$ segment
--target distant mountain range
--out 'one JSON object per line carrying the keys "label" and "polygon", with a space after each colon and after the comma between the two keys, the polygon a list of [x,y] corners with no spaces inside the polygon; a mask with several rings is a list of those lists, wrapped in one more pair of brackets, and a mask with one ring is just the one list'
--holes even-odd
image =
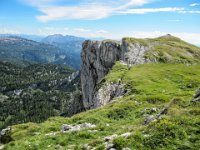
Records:
{"label": "distant mountain range", "polygon": [[56,43],[63,43],[70,42],[79,41],[83,41],[86,39],[84,38],[79,37],[68,35],[64,36],[61,34],[53,34],[55,35],[50,35],[45,38],[42,40],[40,41],[42,42],[51,44]]}
{"label": "distant mountain range", "polygon": [[0,34],[0,38],[2,36],[6,37],[4,36],[12,36],[19,37],[31,40],[38,42],[42,42],[40,41],[46,37],[46,36],[39,35],[35,35],[21,34]]}
{"label": "distant mountain range", "polygon": [[[42,42],[44,43],[53,45],[60,48],[61,49],[63,53],[65,53],[75,62],[80,65],[81,61],[80,55],[82,47],[82,43],[87,39],[84,38],[73,36],[68,35],[64,36],[60,34],[54,34],[56,35],[52,35],[48,36],[41,41]],[[62,61],[65,62],[65,59]],[[79,67],[81,66],[76,66]]]}
{"label": "distant mountain range", "polygon": [[[3,34],[5,35],[0,35],[0,60],[12,62],[16,64],[26,65],[31,63],[42,63],[61,64],[65,64],[73,68],[78,69],[80,68],[80,55],[82,47],[82,44],[85,39],[83,38],[72,36],[66,35],[68,36],[63,36],[59,34],[47,36],[47,37],[34,36],[30,35],[23,35],[15,36],[7,34]],[[36,38],[36,41],[32,40]]]}

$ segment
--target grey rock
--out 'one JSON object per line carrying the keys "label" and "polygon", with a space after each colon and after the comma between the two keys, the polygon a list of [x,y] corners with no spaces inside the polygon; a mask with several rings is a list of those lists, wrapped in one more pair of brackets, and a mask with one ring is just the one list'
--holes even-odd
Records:
{"label": "grey rock", "polygon": [[90,123],[82,123],[84,124],[79,124],[74,126],[66,124],[63,124],[61,128],[61,132],[65,133],[66,132],[75,131],[79,131],[85,129],[94,128],[97,126]]}
{"label": "grey rock", "polygon": [[121,50],[119,42],[111,41],[101,41],[103,42],[97,41],[85,41],[83,44],[83,48],[81,56],[82,60],[81,71],[81,80],[83,96],[83,102],[86,109],[89,109],[94,108],[98,106],[93,100],[94,95],[97,84],[99,83],[112,67],[116,61],[120,59]]}
{"label": "grey rock", "polygon": [[106,150],[112,150],[110,149],[114,148],[114,144],[110,143],[112,144],[107,144],[106,146]]}
{"label": "grey rock", "polygon": [[1,130],[0,135],[0,143],[1,143],[5,144],[10,142],[11,140],[12,142],[11,131],[11,127],[9,126],[6,128]]}
{"label": "grey rock", "polygon": [[200,101],[200,90],[199,88],[196,92],[192,101],[195,102],[196,102]]}
{"label": "grey rock", "polygon": [[114,139],[118,137],[118,135],[117,134],[113,134],[115,135],[108,136],[104,138],[104,141],[107,142],[113,141]]}
{"label": "grey rock", "polygon": [[80,72],[78,71],[77,71],[73,73],[68,77],[68,82],[71,82],[78,77]]}
{"label": "grey rock", "polygon": [[83,147],[83,149],[88,150],[92,149],[90,148],[92,147],[87,144],[84,144]]}
{"label": "grey rock", "polygon": [[110,102],[113,98],[118,97],[124,94],[125,89],[123,84],[119,83],[106,83],[102,88],[97,87],[102,83],[102,80],[112,67],[116,61],[120,61],[124,64],[132,65],[133,64],[140,64],[149,62],[147,61],[144,56],[145,51],[149,50],[149,48],[141,45],[137,43],[133,44],[131,43],[127,43],[124,39],[122,42],[109,40],[101,41],[92,41],[88,40],[83,43],[83,49],[81,55],[82,60],[81,71],[81,81],[83,97],[83,102],[85,109],[91,109],[102,106]]}
{"label": "grey rock", "polygon": [[150,49],[151,48],[138,44],[140,43],[127,43],[124,39],[122,42],[121,48],[123,49],[122,58],[120,58],[128,64],[128,65],[139,64],[147,63],[148,61],[146,58],[145,60],[144,53]]}
{"label": "grey rock", "polygon": [[200,97],[200,89],[198,91],[197,89],[195,96],[194,94],[194,98],[196,98]]}
{"label": "grey rock", "polygon": [[145,119],[144,124],[146,125],[153,121],[154,119],[155,121],[155,117],[151,115],[149,117],[148,115]]}
{"label": "grey rock", "polygon": [[154,113],[157,112],[157,108],[151,108],[150,113]]}
{"label": "grey rock", "polygon": [[93,97],[93,104],[94,102],[93,107],[97,108],[96,107],[104,106],[110,102],[115,98],[117,98],[125,94],[125,90],[124,86],[125,86],[124,84],[116,83],[105,83],[105,84],[101,86],[101,88],[96,91]]}
{"label": "grey rock", "polygon": [[124,138],[128,138],[131,134],[132,136],[132,133],[128,132],[126,133],[125,133],[121,135],[120,136]]}
{"label": "grey rock", "polygon": [[167,107],[163,109],[155,116],[158,118],[163,115],[166,115],[168,111],[169,108]]}
{"label": "grey rock", "polygon": [[146,125],[153,121],[157,121],[157,119],[160,119],[164,116],[162,115],[166,115],[168,112],[168,110],[172,103],[170,103],[169,106],[168,106],[164,108],[158,113],[154,116],[152,115],[146,117],[144,123]]}
{"label": "grey rock", "polygon": [[61,128],[61,132],[63,132],[71,130],[73,127],[73,126],[67,124],[63,124]]}

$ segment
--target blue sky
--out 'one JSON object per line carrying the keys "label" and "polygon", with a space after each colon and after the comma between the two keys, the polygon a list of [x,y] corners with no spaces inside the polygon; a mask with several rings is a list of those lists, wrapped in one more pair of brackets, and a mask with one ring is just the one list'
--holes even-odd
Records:
{"label": "blue sky", "polygon": [[155,37],[170,33],[194,44],[200,44],[200,0],[0,0],[0,33],[30,34],[43,35],[55,34],[57,33],[66,35],[67,34],[91,38],[99,37],[119,39],[125,36],[131,36],[140,38],[149,37]]}

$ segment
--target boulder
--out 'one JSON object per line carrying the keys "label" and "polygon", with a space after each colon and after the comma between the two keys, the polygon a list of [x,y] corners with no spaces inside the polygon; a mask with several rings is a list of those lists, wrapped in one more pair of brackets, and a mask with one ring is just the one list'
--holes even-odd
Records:
{"label": "boulder", "polygon": [[0,136],[0,143],[1,143],[5,144],[10,142],[11,140],[12,142],[11,132],[11,128],[9,125],[8,127],[2,130],[1,129]]}
{"label": "boulder", "polygon": [[121,135],[120,136],[124,138],[128,138],[131,134],[132,136],[132,133],[128,132],[126,133],[125,133]]}
{"label": "boulder", "polygon": [[95,128],[96,126],[96,125],[89,123],[85,123],[81,124],[75,125],[74,126],[66,124],[63,124],[61,128],[61,132],[65,133],[66,132],[75,131],[79,131],[85,129]]}
{"label": "boulder", "polygon": [[114,139],[118,137],[118,135],[117,134],[113,134],[115,135],[108,136],[104,138],[104,141],[107,142],[113,141]]}
{"label": "boulder", "polygon": [[200,90],[199,88],[196,92],[192,101],[195,102],[196,102],[200,101]]}
{"label": "boulder", "polygon": [[106,146],[106,150],[112,150],[110,149],[114,148],[114,144],[110,143],[112,144],[107,144]]}

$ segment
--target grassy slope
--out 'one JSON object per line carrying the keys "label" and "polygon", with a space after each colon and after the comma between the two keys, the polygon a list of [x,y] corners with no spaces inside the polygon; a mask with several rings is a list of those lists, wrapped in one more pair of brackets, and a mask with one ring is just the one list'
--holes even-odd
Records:
{"label": "grassy slope", "polygon": [[[12,136],[14,141],[6,145],[6,149],[14,150],[41,149],[80,149],[85,144],[89,144],[93,147],[98,147],[98,149],[104,149],[103,142],[104,144],[103,138],[106,136],[115,134],[119,135],[130,131],[133,134],[128,139],[118,138],[114,141],[116,148],[120,150],[123,147],[129,147],[133,149],[198,149],[200,146],[200,104],[189,103],[200,82],[200,64],[197,64],[190,66],[182,64],[147,64],[134,66],[129,71],[126,66],[119,63],[117,63],[105,78],[107,82],[114,82],[120,79],[127,85],[127,88],[131,89],[132,92],[117,101],[102,108],[100,108],[81,113],[71,118],[54,117],[43,123],[39,124],[30,123],[13,126]],[[63,134],[59,132],[61,125],[65,123],[70,124],[76,124],[88,122],[98,125],[94,130],[99,130],[93,133],[87,130],[76,132],[67,133]],[[167,115],[163,116],[163,118],[146,126],[144,124],[144,114],[154,114],[149,110],[154,107],[160,110],[169,104],[172,99],[175,99]],[[57,135],[48,136],[44,134],[55,132],[57,132]]]}
{"label": "grassy slope", "polygon": [[158,38],[150,39],[142,39],[128,38],[124,38],[123,40],[129,43],[140,43],[141,45],[150,47],[150,50],[146,52],[145,53],[145,58],[146,58],[154,62],[154,61],[158,62],[156,61],[167,63],[165,62],[176,63],[192,63],[199,62],[200,56],[200,48],[190,44],[176,37],[170,35],[166,35]]}

